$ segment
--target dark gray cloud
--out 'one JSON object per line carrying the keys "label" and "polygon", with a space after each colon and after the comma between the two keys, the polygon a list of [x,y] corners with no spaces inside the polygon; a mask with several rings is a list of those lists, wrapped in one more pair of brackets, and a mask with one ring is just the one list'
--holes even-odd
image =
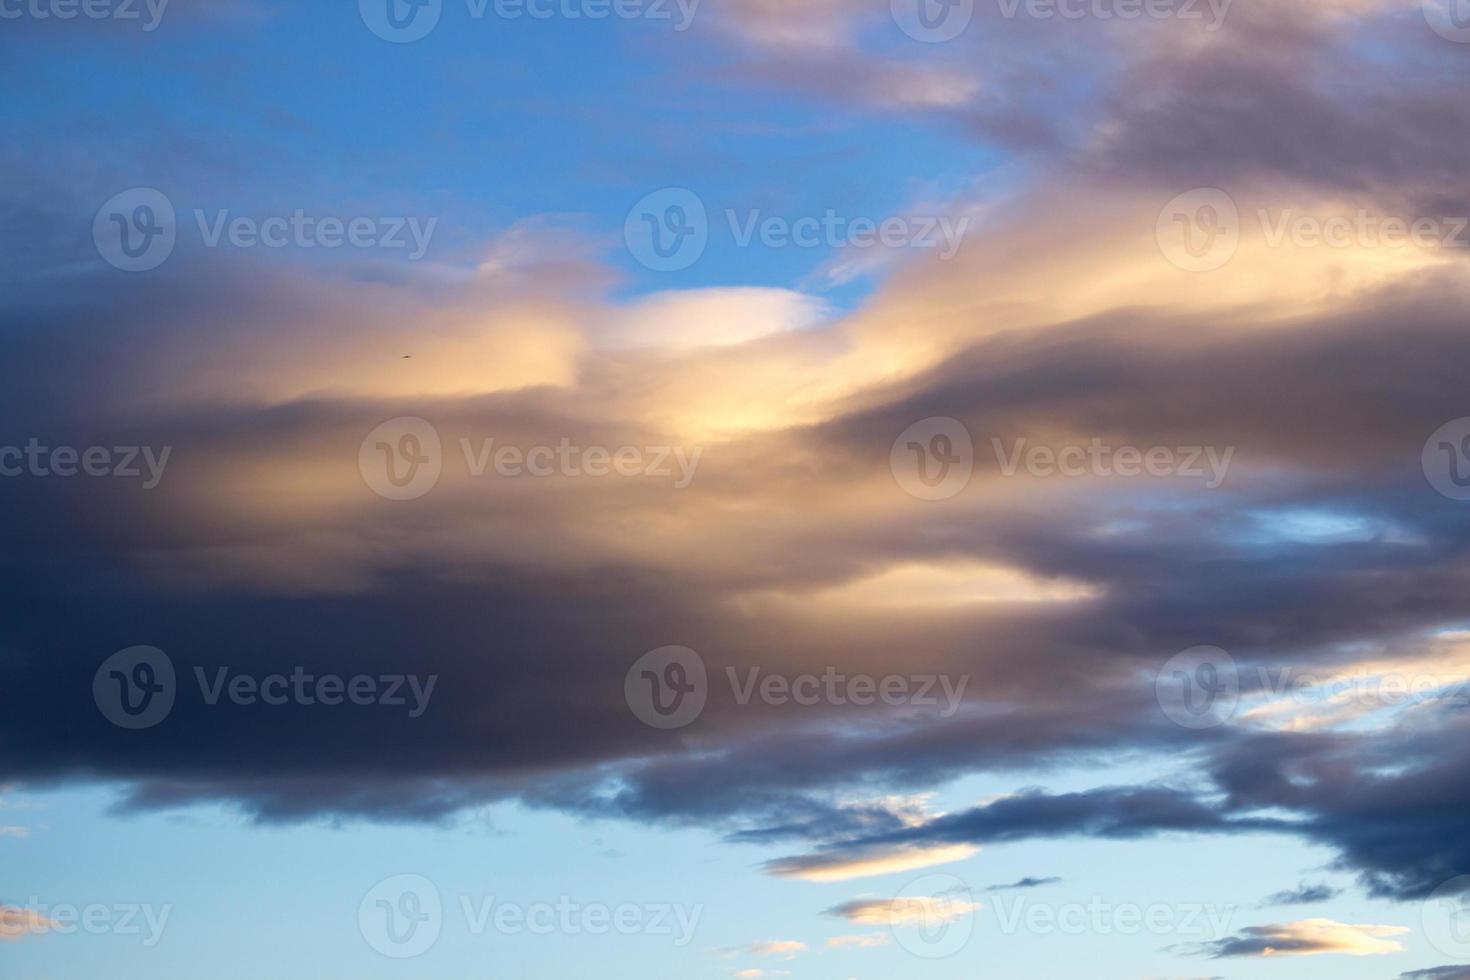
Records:
{"label": "dark gray cloud", "polygon": [[1063,880],[1059,877],[1034,877],[1028,876],[1014,882],[1006,884],[997,884],[989,886],[985,890],[991,892],[1022,889],[1026,889],[1059,883]]}
{"label": "dark gray cloud", "polygon": [[1341,889],[1324,884],[1312,884],[1302,883],[1297,888],[1276,892],[1262,900],[1261,906],[1266,907],[1282,905],[1311,904],[1328,901],[1342,893]]}

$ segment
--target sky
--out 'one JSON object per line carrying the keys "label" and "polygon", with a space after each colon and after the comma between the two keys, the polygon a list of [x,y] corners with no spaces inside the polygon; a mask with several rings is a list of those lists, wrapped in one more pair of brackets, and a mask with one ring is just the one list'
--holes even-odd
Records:
{"label": "sky", "polygon": [[0,975],[26,980],[317,977],[411,980],[505,977],[878,978],[1470,979],[1470,398],[1468,394],[1470,9],[1452,0],[551,0],[0,0],[0,420]]}

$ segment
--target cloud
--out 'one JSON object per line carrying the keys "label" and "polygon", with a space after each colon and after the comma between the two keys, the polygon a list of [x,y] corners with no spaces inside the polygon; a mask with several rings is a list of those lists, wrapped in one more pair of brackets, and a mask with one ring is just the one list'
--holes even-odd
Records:
{"label": "cloud", "polygon": [[1310,885],[1303,883],[1294,889],[1277,892],[1262,900],[1261,907],[1297,904],[1313,904],[1328,901],[1342,894],[1341,890],[1325,884]]}
{"label": "cloud", "polygon": [[845,935],[829,938],[825,944],[831,948],[874,948],[888,945],[891,940],[888,933],[877,932],[868,934]]}
{"label": "cloud", "polygon": [[1058,877],[1048,877],[1040,878],[1028,876],[1011,883],[991,885],[985,890],[990,892],[1031,888],[1060,883],[1062,879]]}
{"label": "cloud", "polygon": [[1188,951],[1214,958],[1241,957],[1302,956],[1334,953],[1355,956],[1380,955],[1404,951],[1404,947],[1397,941],[1386,937],[1403,935],[1411,931],[1406,927],[1383,925],[1350,925],[1323,918],[1314,918],[1293,922],[1244,928],[1234,936],[1190,947]]}
{"label": "cloud", "polygon": [[715,951],[721,955],[730,956],[736,955],[777,956],[789,959],[800,953],[808,951],[808,946],[803,942],[792,940],[771,940],[758,942],[736,947],[723,947]]}
{"label": "cloud", "polygon": [[[5,414],[13,432],[58,444],[171,445],[175,462],[157,491],[83,480],[0,480],[0,507],[28,517],[6,540],[7,683],[0,686],[0,780],[116,784],[126,811],[226,802],[259,820],[439,821],[497,799],[660,825],[709,826],[732,841],[791,844],[775,873],[838,877],[920,866],[990,842],[1276,831],[1329,847],[1374,895],[1411,899],[1470,869],[1459,817],[1467,805],[1466,715],[1428,701],[1370,732],[1354,707],[1271,711],[1255,672],[1295,668],[1335,681],[1428,666],[1461,677],[1437,632],[1462,622],[1470,569],[1463,509],[1426,486],[1419,453],[1429,432],[1466,411],[1456,365],[1470,363],[1462,258],[1446,250],[1273,246],[1249,217],[1262,208],[1338,217],[1360,207],[1454,214],[1463,194],[1464,102],[1442,76],[1451,56],[1367,6],[1239,2],[1239,34],[985,22],[920,70],[900,52],[868,49],[853,5],[740,4],[750,55],[728,76],[960,123],[983,139],[1036,154],[1030,180],[974,188],[988,203],[956,256],[909,255],[850,313],[784,287],[692,289],[629,300],[583,237],[532,221],[487,242],[470,264],[418,272],[302,267],[186,255],[146,278],[103,275],[91,246],[60,235],[8,242]],[[435,673],[444,679],[423,718],[288,706],[277,712],[204,704],[188,688],[160,727],[119,740],[85,692],[106,655],[140,641],[166,649],[186,686],[197,670]],[[837,665],[848,671],[977,677],[960,712],[737,703],[720,684],[726,669],[817,673]],[[697,481],[683,490],[641,479],[481,479],[465,469],[461,438],[507,445],[673,446],[704,449]],[[1228,481],[1004,473],[995,444],[1236,447]],[[1184,732],[1159,712],[1151,675],[1172,653],[1206,641],[1230,649],[1245,670],[1242,712],[1218,730]],[[1205,178],[1229,185],[1247,219],[1236,257],[1207,279],[1167,262],[1153,233],[1162,205]],[[673,734],[641,726],[623,700],[624,671],[641,653],[676,641],[700,650],[716,683],[697,723]],[[356,465],[364,434],[402,414],[430,418],[445,439],[445,475],[422,501],[389,502],[372,495]],[[894,438],[933,415],[959,419],[976,437],[971,482],[941,507],[906,494],[889,467]],[[1035,771],[1127,758],[1190,759],[1189,782],[1047,791]],[[6,227],[86,228],[88,188],[57,195],[16,156]],[[978,772],[1017,788],[987,805],[918,819],[891,799]],[[1344,540],[1304,538],[1259,515],[1305,512],[1339,518],[1361,531]],[[1333,59],[1366,38],[1403,68],[1392,76],[1336,70]]]}
{"label": "cloud", "polygon": [[764,870],[776,876],[816,882],[840,881],[895,873],[964,860],[977,852],[977,847],[965,844],[933,846],[881,846],[832,854],[817,854],[774,860],[764,864]]}
{"label": "cloud", "polygon": [[947,896],[921,896],[886,899],[854,899],[829,908],[824,914],[840,917],[861,925],[911,925],[939,922],[948,922],[984,908],[980,904]]}
{"label": "cloud", "polygon": [[57,927],[58,923],[32,910],[17,906],[0,904],[0,940],[17,940],[27,935],[38,935],[43,934]]}

